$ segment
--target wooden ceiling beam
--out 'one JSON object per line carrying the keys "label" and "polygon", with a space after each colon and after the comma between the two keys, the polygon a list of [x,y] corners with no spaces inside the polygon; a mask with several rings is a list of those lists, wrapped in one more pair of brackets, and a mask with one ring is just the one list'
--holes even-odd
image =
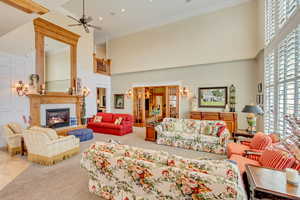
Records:
{"label": "wooden ceiling beam", "polygon": [[15,8],[23,11],[30,14],[32,13],[36,13],[42,15],[48,13],[49,11],[48,9],[35,2],[31,0],[0,0],[1,1]]}

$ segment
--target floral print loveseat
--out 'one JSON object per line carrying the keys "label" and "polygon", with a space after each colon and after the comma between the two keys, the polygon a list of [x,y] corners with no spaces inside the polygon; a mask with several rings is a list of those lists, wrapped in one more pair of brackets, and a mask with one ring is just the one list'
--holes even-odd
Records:
{"label": "floral print loveseat", "polygon": [[201,200],[216,199],[239,200],[247,199],[242,184],[240,175],[237,166],[229,161],[225,160],[200,160],[186,159],[181,157],[170,155],[166,152],[142,149],[120,144],[97,142],[89,147],[82,155],[81,167],[87,170],[89,177],[89,191],[107,200]]}
{"label": "floral print loveseat", "polygon": [[195,150],[198,151],[202,151],[220,154],[226,154],[226,147],[230,137],[230,133],[226,127],[226,123],[223,121],[213,121],[201,120],[185,119],[165,118],[161,124],[155,127],[157,134],[157,144],[162,144],[177,147]]}

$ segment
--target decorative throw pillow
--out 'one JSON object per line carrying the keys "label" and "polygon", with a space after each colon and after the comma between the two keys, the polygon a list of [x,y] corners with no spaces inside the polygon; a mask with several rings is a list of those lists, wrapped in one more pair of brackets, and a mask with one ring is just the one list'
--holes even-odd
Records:
{"label": "decorative throw pillow", "polygon": [[104,117],[100,116],[95,116],[93,122],[96,123],[101,123],[102,122],[102,118]]}
{"label": "decorative throw pillow", "polygon": [[118,117],[115,121],[114,124],[117,125],[121,125],[121,123],[123,119],[122,117]]}
{"label": "decorative throw pillow", "polygon": [[217,136],[219,137],[225,132],[226,126],[223,125],[219,127],[218,130]]}
{"label": "decorative throw pillow", "polygon": [[8,125],[10,129],[15,133],[13,134],[21,134],[22,132],[22,128],[20,127],[21,126],[16,123],[9,123]]}

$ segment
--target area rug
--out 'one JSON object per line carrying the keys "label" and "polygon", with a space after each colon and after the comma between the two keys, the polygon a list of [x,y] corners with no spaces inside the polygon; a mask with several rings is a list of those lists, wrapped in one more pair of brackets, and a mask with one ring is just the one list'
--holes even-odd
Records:
{"label": "area rug", "polygon": [[[5,188],[0,191],[0,199],[3,200],[95,200],[99,200],[99,197],[88,192],[88,181],[87,172],[80,168],[80,161],[81,155],[79,154],[69,159],[61,162],[51,167],[47,167],[36,164],[31,164],[28,168],[9,184]],[[81,143],[81,152],[85,149],[89,147],[89,145],[96,141],[107,141],[111,139],[119,141],[124,144],[150,149],[166,151],[170,153],[189,158],[202,158],[225,159],[225,156],[214,154],[176,148],[168,146],[158,145],[152,142],[148,142],[144,140],[145,134],[145,128],[135,128],[134,133],[123,136],[115,136],[95,133],[94,139],[90,141]]]}

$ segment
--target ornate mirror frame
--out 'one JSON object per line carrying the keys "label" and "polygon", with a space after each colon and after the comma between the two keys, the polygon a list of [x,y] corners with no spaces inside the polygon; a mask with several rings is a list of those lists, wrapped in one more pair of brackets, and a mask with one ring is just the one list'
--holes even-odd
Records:
{"label": "ornate mirror frame", "polygon": [[[70,86],[76,88],[77,74],[77,45],[80,35],[76,34],[61,27],[41,18],[38,18],[33,21],[34,25],[35,35],[36,60],[36,72],[40,78],[40,82],[44,84],[45,82],[44,71],[45,73],[45,52],[44,48],[45,44],[45,36],[64,43],[70,45],[71,70],[71,74],[70,81],[71,81]],[[50,94],[54,94],[54,92],[50,92]],[[62,92],[55,92],[56,94]]]}

